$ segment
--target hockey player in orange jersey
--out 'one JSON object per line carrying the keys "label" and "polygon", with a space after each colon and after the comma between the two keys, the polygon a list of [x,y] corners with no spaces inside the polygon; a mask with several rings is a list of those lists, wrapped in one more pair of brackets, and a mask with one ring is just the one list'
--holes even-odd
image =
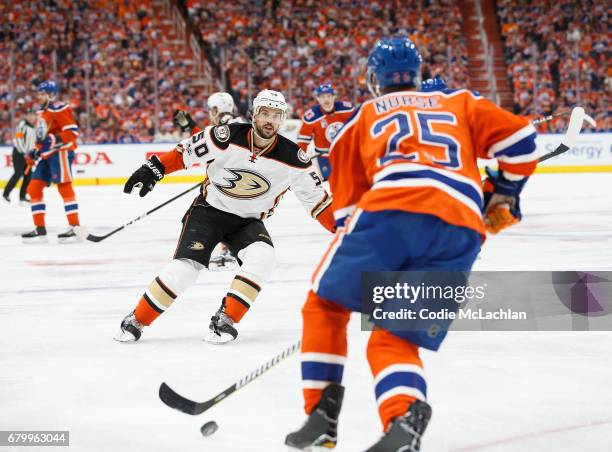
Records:
{"label": "hockey player in orange jersey", "polygon": [[334,138],[353,112],[354,109],[350,102],[344,101],[336,101],[335,90],[331,83],[323,83],[316,88],[315,93],[318,104],[305,112],[302,119],[301,127],[298,134],[297,143],[303,151],[307,150],[309,144],[314,141],[314,150],[319,170],[323,180],[328,180],[331,169],[328,155],[330,145]]}
{"label": "hockey player in orange jersey", "polygon": [[36,130],[37,139],[36,150],[29,153],[27,160],[32,172],[32,179],[28,187],[32,213],[35,229],[22,235],[22,239],[25,243],[46,241],[45,213],[46,209],[43,195],[44,189],[52,183],[56,184],[64,203],[64,207],[69,226],[66,231],[57,235],[60,243],[80,240],[74,231],[74,227],[79,225],[78,206],[72,184],[72,165],[77,147],[78,127],[71,108],[68,104],[56,101],[57,87],[54,81],[44,81],[38,87],[38,97],[41,104],[41,109]]}
{"label": "hockey player in orange jersey", "polygon": [[[347,354],[347,325],[351,312],[362,312],[360,278],[362,272],[452,272],[460,277],[456,284],[464,284],[489,226],[498,230],[513,224],[520,215],[518,204],[520,192],[536,166],[535,129],[526,119],[513,115],[469,90],[436,89],[419,91],[421,58],[415,45],[406,37],[379,40],[368,60],[368,85],[374,98],[364,103],[340,131],[329,150],[332,167],[330,186],[334,197],[332,207],[338,230],[313,275],[311,290],[303,307],[302,364],[302,383],[307,421],[301,428],[286,437],[286,444],[301,451],[314,447],[334,448],[337,441],[337,423],[344,391],[341,381]],[[416,452],[431,415],[431,408],[427,401],[427,383],[419,354],[420,347],[438,350],[452,320],[400,330],[388,328],[388,324],[373,318],[374,326],[367,348],[367,357],[374,379],[374,392],[384,435],[367,452]],[[483,196],[477,157],[497,159],[500,171],[489,176],[490,196]]]}

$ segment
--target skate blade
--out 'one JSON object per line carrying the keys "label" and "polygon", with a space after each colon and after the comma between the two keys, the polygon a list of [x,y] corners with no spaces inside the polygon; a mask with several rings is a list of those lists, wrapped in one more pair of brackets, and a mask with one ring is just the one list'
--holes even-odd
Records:
{"label": "skate blade", "polygon": [[232,271],[236,269],[237,267],[237,265],[230,266],[226,265],[224,265],[218,266],[213,264],[209,264],[208,270],[211,271]]}
{"label": "skate blade", "polygon": [[300,448],[295,448],[291,446],[287,446],[287,452],[303,451],[306,452],[328,452],[336,448],[336,444],[332,444],[334,445],[326,446],[310,446],[302,449]]}
{"label": "skate blade", "polygon": [[122,330],[112,339],[116,341],[116,342],[123,343],[134,343],[137,341],[134,335],[128,331],[124,331]]}
{"label": "skate blade", "polygon": [[204,339],[204,341],[210,343],[214,345],[222,345],[235,340],[232,335],[226,333],[222,333],[219,335],[211,331],[210,331]]}
{"label": "skate blade", "polygon": [[212,259],[209,263],[208,270],[213,271],[230,271],[235,270],[238,266],[238,262],[233,260],[231,261],[226,260],[221,262],[216,262]]}
{"label": "skate blade", "polygon": [[22,236],[22,243],[27,244],[44,244],[48,243],[48,239],[47,236],[42,236],[44,237],[24,238]]}
{"label": "skate blade", "polygon": [[71,236],[73,237],[61,238],[58,237],[58,243],[63,244],[69,244],[80,243],[84,240],[81,237],[77,236]]}

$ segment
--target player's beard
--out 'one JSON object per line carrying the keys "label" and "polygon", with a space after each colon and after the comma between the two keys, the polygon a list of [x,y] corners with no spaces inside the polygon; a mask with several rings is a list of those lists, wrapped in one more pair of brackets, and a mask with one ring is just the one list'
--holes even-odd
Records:
{"label": "player's beard", "polygon": [[275,129],[273,124],[269,122],[265,122],[262,126],[256,123],[254,125],[257,135],[264,139],[270,139],[274,137],[277,133],[280,126]]}

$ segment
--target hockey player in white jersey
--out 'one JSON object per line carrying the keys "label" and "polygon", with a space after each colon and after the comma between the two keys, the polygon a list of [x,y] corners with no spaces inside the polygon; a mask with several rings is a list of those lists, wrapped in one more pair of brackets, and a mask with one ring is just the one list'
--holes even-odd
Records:
{"label": "hockey player in white jersey", "polygon": [[283,95],[278,91],[262,90],[254,100],[252,124],[227,124],[207,127],[178,144],[175,149],[160,158],[153,156],[129,178],[123,190],[129,194],[135,187],[143,197],[167,174],[199,163],[205,166],[207,178],[199,194],[183,217],[183,227],[174,257],[152,281],[138,302],[136,308],[121,322],[121,330],[116,339],[121,342],[131,342],[139,339],[144,327],[149,325],[173,303],[176,298],[195,282],[201,269],[208,266],[212,249],[221,241],[227,244],[238,259],[240,266],[218,310],[211,319],[206,340],[213,343],[224,343],[236,339],[238,333],[235,324],[242,319],[254,302],[273,268],[275,255],[272,240],[262,220],[272,215],[285,192],[290,189],[299,199],[311,216],[332,232],[335,228],[330,206],[331,198],[324,188],[310,161],[295,143],[277,133],[285,118],[287,106]]}
{"label": "hockey player in white jersey", "polygon": [[[232,96],[226,92],[215,92],[208,97],[207,104],[209,114],[210,124],[215,125],[229,124],[239,122],[245,123],[246,121],[241,117],[235,114],[236,107]],[[192,135],[202,130],[195,122],[187,111],[183,110],[175,110],[173,114],[173,123],[184,132],[188,132]]]}
{"label": "hockey player in white jersey", "polygon": [[210,119],[212,125],[227,124],[238,122],[245,122],[243,119],[235,114],[236,107],[233,98],[229,93],[223,92],[216,92],[209,97],[207,101]]}

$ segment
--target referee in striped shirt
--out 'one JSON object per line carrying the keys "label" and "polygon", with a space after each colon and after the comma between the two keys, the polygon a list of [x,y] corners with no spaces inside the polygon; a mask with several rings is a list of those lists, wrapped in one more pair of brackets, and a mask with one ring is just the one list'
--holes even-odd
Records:
{"label": "referee in striped shirt", "polygon": [[14,173],[8,181],[3,193],[3,198],[10,203],[10,193],[21,178],[23,177],[23,181],[20,190],[20,201],[27,202],[27,188],[30,178],[30,173],[26,174],[26,156],[28,151],[34,149],[36,140],[35,129],[37,118],[36,110],[30,108],[26,110],[25,119],[21,120],[17,126],[12,153],[12,160]]}

